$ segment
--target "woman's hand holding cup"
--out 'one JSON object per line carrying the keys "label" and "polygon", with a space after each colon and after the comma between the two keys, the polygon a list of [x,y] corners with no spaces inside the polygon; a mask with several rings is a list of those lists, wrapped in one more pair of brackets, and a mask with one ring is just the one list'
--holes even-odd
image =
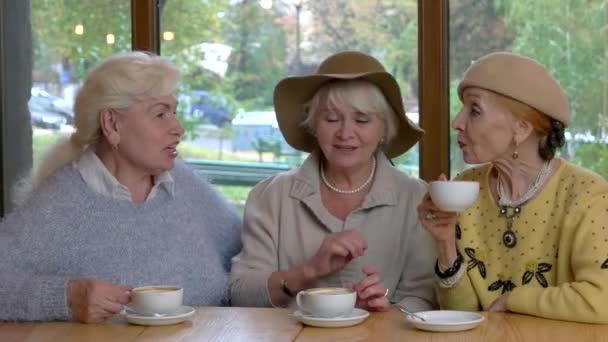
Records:
{"label": "woman's hand holding cup", "polygon": [[[453,241],[455,237],[455,225],[458,219],[459,212],[447,211],[440,209],[433,200],[430,191],[424,197],[422,201],[417,207],[418,217],[423,226],[429,231],[437,242]],[[440,195],[451,196],[459,196],[459,194],[443,192],[435,190],[434,193],[436,197]],[[441,174],[438,180],[440,182],[449,183],[445,175]],[[439,183],[436,187],[441,185]]]}
{"label": "woman's hand holding cup", "polygon": [[94,279],[73,279],[68,282],[67,291],[67,301],[73,317],[77,320],[83,323],[100,323],[110,318],[121,311],[123,305],[128,303],[130,299],[129,292],[131,288],[126,286],[118,285],[105,281]]}
{"label": "woman's hand holding cup", "polygon": [[439,262],[443,265],[452,265],[457,258],[456,243],[456,224],[458,219],[459,213],[465,210],[474,203],[479,193],[479,182],[457,181],[448,181],[443,173],[436,182],[432,182],[429,186],[429,191],[424,197],[422,201],[417,208],[418,216],[419,220],[422,224],[431,234],[436,242]]}
{"label": "woman's hand holding cup", "polygon": [[346,286],[357,292],[357,307],[374,311],[387,311],[390,307],[390,302],[387,297],[388,291],[382,284],[380,275],[376,269],[371,266],[365,266],[361,269],[366,275],[366,277],[354,285]]}
{"label": "woman's hand holding cup", "polygon": [[455,237],[455,225],[458,219],[458,213],[441,211],[433,202],[429,194],[427,193],[417,208],[418,218],[421,223],[431,234],[436,241],[453,241]]}

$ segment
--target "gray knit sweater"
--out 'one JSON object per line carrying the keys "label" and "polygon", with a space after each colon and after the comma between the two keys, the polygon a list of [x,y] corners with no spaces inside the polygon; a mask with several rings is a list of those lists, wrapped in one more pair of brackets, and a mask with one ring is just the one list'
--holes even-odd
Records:
{"label": "gray knit sweater", "polygon": [[112,199],[96,193],[88,188],[77,171],[71,166],[64,167],[46,181],[29,200],[7,216],[0,224],[0,321],[31,321],[68,320],[73,318],[66,304],[66,284],[69,279],[87,277],[135,287],[152,284],[172,284],[184,287],[184,304],[193,306],[226,305],[226,291],[231,257],[238,253],[241,247],[240,237],[241,219],[210,185],[184,165],[178,162],[171,173],[175,181],[175,197],[162,190],[152,199],[140,204]]}

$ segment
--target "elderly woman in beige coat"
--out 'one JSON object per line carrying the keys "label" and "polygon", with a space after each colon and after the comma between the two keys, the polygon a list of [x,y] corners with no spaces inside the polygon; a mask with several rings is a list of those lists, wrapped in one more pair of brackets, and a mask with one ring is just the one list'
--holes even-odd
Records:
{"label": "elderly woman in beige coat", "polygon": [[426,192],[426,184],[397,170],[388,159],[401,155],[418,141],[423,132],[405,116],[398,84],[376,59],[359,52],[343,52],[331,56],[321,64],[316,74],[283,79],[275,88],[274,99],[279,126],[287,142],[297,150],[311,153],[301,167],[272,177],[258,184],[250,193],[245,210],[242,252],[233,259],[230,288],[232,304],[240,306],[280,306],[293,304],[293,297],[298,291],[314,287],[349,287],[357,291],[357,307],[368,310],[388,310],[392,301],[416,311],[434,308],[433,280],[434,246],[431,238],[417,220],[416,207]]}

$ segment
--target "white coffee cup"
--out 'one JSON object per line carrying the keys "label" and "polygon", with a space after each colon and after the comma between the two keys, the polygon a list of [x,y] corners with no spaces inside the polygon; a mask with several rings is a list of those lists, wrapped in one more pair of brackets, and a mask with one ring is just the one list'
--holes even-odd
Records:
{"label": "white coffee cup", "polygon": [[353,309],[355,305],[357,296],[355,291],[347,288],[328,287],[326,288],[313,288],[299,292],[296,298],[296,302],[299,308],[306,313],[314,316],[326,318],[339,317],[349,314]]}
{"label": "white coffee cup", "polygon": [[434,204],[440,209],[447,212],[462,212],[471,206],[477,198],[479,193],[479,183],[474,181],[434,181],[429,183],[429,194]]}
{"label": "white coffee cup", "polygon": [[166,315],[174,313],[182,305],[183,297],[183,289],[177,286],[159,285],[154,285],[150,286],[145,286],[132,289],[130,294],[131,300],[130,304],[128,305],[130,309],[141,315]]}

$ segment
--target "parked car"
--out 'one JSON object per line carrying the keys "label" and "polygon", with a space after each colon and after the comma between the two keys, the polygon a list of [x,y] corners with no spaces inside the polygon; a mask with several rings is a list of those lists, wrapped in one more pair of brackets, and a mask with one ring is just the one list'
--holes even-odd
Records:
{"label": "parked car", "polygon": [[62,115],[55,112],[49,111],[38,102],[29,101],[29,107],[32,125],[38,127],[48,129],[60,130],[62,125],[65,125],[67,122],[66,118]]}
{"label": "parked car", "polygon": [[186,102],[186,112],[185,114],[191,117],[200,118],[201,123],[208,123],[220,127],[231,121],[231,110],[225,98],[210,93],[206,91],[196,90],[180,96],[180,101]]}
{"label": "parked car", "polygon": [[29,104],[35,104],[37,110],[42,109],[43,112],[58,114],[65,118],[66,125],[67,124],[73,125],[73,119],[74,115],[70,104],[65,100],[59,97],[51,95],[47,92],[41,89],[35,87],[31,89],[31,96]]}

